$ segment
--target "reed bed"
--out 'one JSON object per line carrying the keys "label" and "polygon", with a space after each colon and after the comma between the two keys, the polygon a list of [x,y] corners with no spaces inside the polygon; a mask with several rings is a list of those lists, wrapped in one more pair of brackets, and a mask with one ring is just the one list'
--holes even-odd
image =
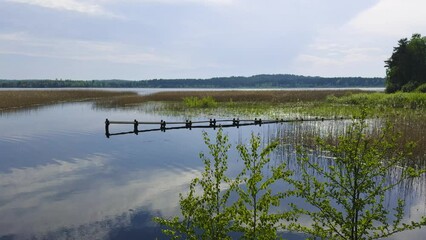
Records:
{"label": "reed bed", "polygon": [[334,96],[327,97],[327,101],[341,104],[358,105],[367,105],[379,107],[403,108],[416,109],[422,109],[426,108],[426,94],[418,92],[406,93],[399,92],[397,93],[389,94],[383,93],[379,93],[367,94],[363,93],[359,94],[354,94],[340,97]]}
{"label": "reed bed", "polygon": [[93,100],[110,99],[137,95],[136,93],[130,92],[116,92],[108,91],[86,90],[16,90],[12,90],[10,91],[0,91],[0,111],[7,111],[16,109],[27,108],[66,102],[93,101]]}
{"label": "reed bed", "polygon": [[268,91],[198,91],[176,92],[162,92],[146,96],[147,99],[151,101],[180,101],[188,97],[199,97],[197,98],[211,97],[220,102],[227,102],[231,101],[238,102],[269,102],[274,103],[297,102],[301,101],[306,102],[327,100],[327,96],[333,95],[337,97],[363,92],[359,90],[347,90],[337,91],[329,90],[307,91],[293,91],[273,90]]}
{"label": "reed bed", "polygon": [[358,90],[315,90],[297,91],[275,90],[258,91],[244,90],[245,91],[237,90],[227,91],[184,91],[164,92],[160,92],[144,96],[128,96],[115,99],[111,103],[115,105],[120,106],[152,101],[175,102],[181,102],[188,98],[203,98],[210,97],[219,102],[260,102],[277,103],[300,102],[306,102],[325,101],[327,97],[332,95],[338,97],[345,96],[356,93],[363,93],[367,94],[370,92]]}

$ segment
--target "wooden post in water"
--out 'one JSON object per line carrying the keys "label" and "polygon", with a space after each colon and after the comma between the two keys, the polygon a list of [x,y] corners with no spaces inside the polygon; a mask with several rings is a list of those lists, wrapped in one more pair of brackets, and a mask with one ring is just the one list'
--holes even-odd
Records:
{"label": "wooden post in water", "polygon": [[185,125],[186,129],[192,130],[192,121],[188,120],[186,120]]}
{"label": "wooden post in water", "polygon": [[160,130],[163,132],[165,132],[166,128],[166,121],[161,120],[160,125]]}
{"label": "wooden post in water", "polygon": [[210,124],[209,125],[211,128],[212,126],[215,131],[216,128],[216,119],[212,119],[214,120],[210,119]]}
{"label": "wooden post in water", "polygon": [[254,123],[255,125],[259,124],[260,127],[262,125],[262,121],[260,117],[258,121],[257,118],[255,118]]}
{"label": "wooden post in water", "polygon": [[135,118],[134,123],[134,132],[137,136],[138,134],[138,124],[139,124],[137,120]]}
{"label": "wooden post in water", "polygon": [[238,129],[239,127],[239,122],[240,122],[238,117],[237,119],[233,118],[233,126],[237,126]]}
{"label": "wooden post in water", "polygon": [[110,123],[108,119],[106,119],[105,122],[105,134],[108,139],[110,137],[109,128]]}

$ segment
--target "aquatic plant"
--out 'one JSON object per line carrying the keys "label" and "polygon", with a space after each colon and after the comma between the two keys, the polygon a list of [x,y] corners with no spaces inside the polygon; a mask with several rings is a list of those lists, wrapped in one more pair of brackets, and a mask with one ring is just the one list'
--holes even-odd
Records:
{"label": "aquatic plant", "polygon": [[[426,217],[424,216],[418,221],[404,222],[404,200],[399,198],[394,209],[386,209],[387,193],[406,181],[420,176],[426,172],[408,165],[405,161],[412,147],[410,143],[401,149],[397,143],[397,138],[389,125],[383,128],[380,136],[376,137],[369,136],[364,114],[347,128],[346,133],[340,136],[336,145],[329,144],[321,138],[316,142],[326,156],[315,159],[307,154],[305,149],[299,147],[297,160],[302,173],[300,179],[292,178],[285,178],[294,188],[293,194],[311,206],[316,210],[307,210],[306,206],[302,207],[295,203],[292,204],[293,210],[300,215],[307,215],[313,223],[307,226],[297,223],[290,224],[289,228],[323,239],[348,239],[352,240],[385,238],[402,231],[418,228],[426,225]],[[326,169],[318,162],[322,160],[332,162]]]}
{"label": "aquatic plant", "polygon": [[383,107],[392,108],[398,108],[421,109],[426,109],[426,95],[422,93],[418,92],[412,93],[406,93],[398,92],[393,94],[377,93],[366,94],[362,93],[349,95],[340,97],[330,96],[327,98],[328,102],[334,103],[356,105],[360,105],[369,106],[373,108]]}
{"label": "aquatic plant", "polygon": [[216,100],[212,97],[210,96],[206,96],[208,97],[201,97],[203,98],[195,97],[185,97],[184,96],[183,101],[186,107],[193,108],[214,108],[218,106],[218,104]]}

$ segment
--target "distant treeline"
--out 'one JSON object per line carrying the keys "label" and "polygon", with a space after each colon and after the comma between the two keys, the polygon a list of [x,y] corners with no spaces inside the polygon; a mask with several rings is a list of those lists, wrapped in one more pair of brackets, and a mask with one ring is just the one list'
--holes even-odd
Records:
{"label": "distant treeline", "polygon": [[343,87],[385,87],[385,82],[384,78],[341,77],[330,78],[302,76],[285,74],[279,74],[277,75],[257,75],[249,77],[222,77],[206,79],[160,79],[135,81],[123,80],[0,80],[0,88],[309,88],[318,87],[322,88]]}

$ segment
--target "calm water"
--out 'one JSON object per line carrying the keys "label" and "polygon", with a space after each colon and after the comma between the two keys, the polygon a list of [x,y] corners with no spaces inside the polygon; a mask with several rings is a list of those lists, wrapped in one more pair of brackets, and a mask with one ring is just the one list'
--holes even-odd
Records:
{"label": "calm water", "polygon": [[[91,103],[79,103],[50,106],[22,112],[0,114],[0,239],[146,239],[163,238],[160,230],[151,222],[152,216],[171,216],[177,214],[178,193],[186,191],[189,181],[200,174],[203,167],[197,155],[202,151],[206,151],[202,138],[202,130],[198,129],[143,133],[138,135],[115,136],[107,139],[104,134],[104,119],[123,120],[158,121],[163,118],[169,121],[184,120],[130,109],[122,110],[94,109]],[[265,142],[272,137],[283,135],[292,136],[292,132],[304,126],[288,124],[286,125],[267,125],[225,129],[233,146],[247,140],[252,132],[260,134]],[[407,195],[407,219],[416,219],[426,214],[425,178],[415,182],[405,191],[395,191],[392,196]],[[419,240],[424,239],[426,229],[421,229],[398,236],[396,238]],[[237,161],[237,155],[233,150],[230,157],[230,174],[236,174],[241,167],[241,161]],[[291,153],[280,152],[275,154],[273,162],[288,159]],[[319,132],[330,128],[330,123],[309,125]],[[132,130],[130,126],[112,126],[111,132]],[[289,239],[301,239],[294,235],[285,235]],[[215,131],[207,128],[208,133],[214,137]]]}

